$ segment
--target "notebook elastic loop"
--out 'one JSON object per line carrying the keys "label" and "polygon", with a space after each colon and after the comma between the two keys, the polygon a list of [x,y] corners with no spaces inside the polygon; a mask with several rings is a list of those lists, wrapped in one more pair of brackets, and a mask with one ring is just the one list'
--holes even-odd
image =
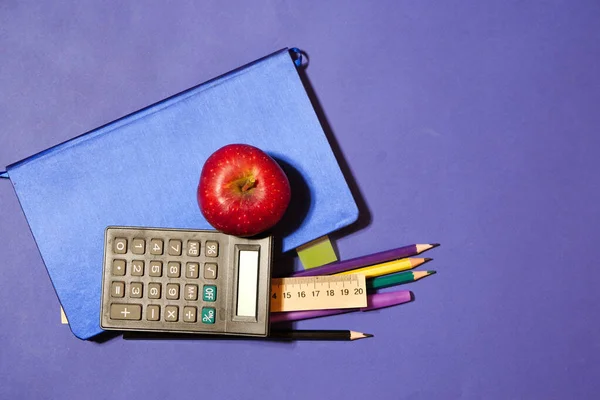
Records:
{"label": "notebook elastic loop", "polygon": [[7,171],[0,171],[0,178],[9,179],[9,176]]}
{"label": "notebook elastic loop", "polygon": [[302,65],[302,61],[303,57],[302,53],[300,49],[293,47],[295,48],[291,48],[291,52],[294,53],[294,58],[295,56],[294,62],[296,66],[297,67],[303,66]]}

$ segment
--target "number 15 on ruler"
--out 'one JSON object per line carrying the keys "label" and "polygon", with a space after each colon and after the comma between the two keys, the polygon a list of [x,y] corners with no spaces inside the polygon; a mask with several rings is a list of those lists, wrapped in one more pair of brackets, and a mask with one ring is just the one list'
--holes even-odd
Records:
{"label": "number 15 on ruler", "polygon": [[353,274],[349,275],[279,278],[271,279],[271,312],[327,309],[367,307],[365,276],[363,274]]}

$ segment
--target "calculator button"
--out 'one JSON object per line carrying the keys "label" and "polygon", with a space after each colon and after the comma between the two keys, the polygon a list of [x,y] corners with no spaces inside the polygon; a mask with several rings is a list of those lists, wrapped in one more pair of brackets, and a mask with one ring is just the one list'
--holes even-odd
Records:
{"label": "calculator button", "polygon": [[118,254],[125,254],[127,251],[127,239],[125,238],[115,238],[114,243],[114,252]]}
{"label": "calculator button", "polygon": [[178,307],[176,306],[166,306],[165,309],[165,321],[170,322],[174,322],[178,321]]}
{"label": "calculator button", "polygon": [[219,246],[218,242],[214,241],[207,241],[205,247],[205,253],[207,257],[216,257],[218,256]]}
{"label": "calculator button", "polygon": [[191,240],[187,242],[187,255],[191,257],[195,257],[199,256],[200,252],[200,242],[198,241],[191,241]]}
{"label": "calculator button", "polygon": [[208,279],[212,280],[217,278],[218,272],[218,268],[217,264],[213,263],[206,263],[204,266],[204,279]]}
{"label": "calculator button", "polygon": [[148,305],[146,309],[146,319],[150,321],[158,321],[160,318],[160,306],[158,305]]}
{"label": "calculator button", "polygon": [[181,240],[177,240],[173,239],[169,241],[169,245],[168,254],[172,256],[177,256],[181,255],[182,251],[182,244]]}
{"label": "calculator button", "polygon": [[168,262],[168,267],[167,276],[169,277],[173,277],[177,278],[180,277],[180,270],[181,264],[178,262]]}
{"label": "calculator button", "polygon": [[149,275],[153,277],[161,277],[162,275],[162,262],[160,261],[150,261],[150,268]]}
{"label": "calculator button", "polygon": [[198,285],[188,284],[186,285],[185,286],[185,299],[189,301],[193,301],[197,300],[198,296]]}
{"label": "calculator button", "polygon": [[145,240],[140,238],[134,238],[132,242],[132,248],[131,250],[133,254],[137,254],[140,255],[145,253]]}
{"label": "calculator button", "polygon": [[217,293],[217,289],[215,285],[204,285],[203,290],[203,296],[202,294],[203,301],[208,302],[212,302],[216,301]]}
{"label": "calculator button", "polygon": [[150,254],[155,255],[162,255],[163,253],[163,240],[159,239],[151,239],[150,244]]}
{"label": "calculator button", "polygon": [[125,286],[124,282],[112,282],[111,285],[111,297],[115,297],[119,298],[124,297],[125,287]]}
{"label": "calculator button", "polygon": [[211,307],[203,307],[202,310],[201,319],[202,323],[209,324],[214,324],[215,322],[216,313],[215,308]]}
{"label": "calculator button", "polygon": [[141,298],[142,294],[143,284],[139,282],[134,282],[130,284],[130,297],[133,298]]}
{"label": "calculator button", "polygon": [[125,274],[126,267],[125,266],[126,264],[124,260],[113,260],[112,273],[113,275],[118,276],[124,276]]}
{"label": "calculator button", "polygon": [[159,283],[149,283],[148,286],[148,298],[153,299],[159,299],[161,296],[161,284]]}
{"label": "calculator button", "polygon": [[185,273],[186,278],[198,278],[199,274],[199,263],[192,262],[188,262],[186,265],[186,275]]}
{"label": "calculator button", "polygon": [[170,300],[178,300],[179,298],[179,284],[167,284],[166,287],[166,298]]}
{"label": "calculator button", "polygon": [[134,276],[143,276],[144,272],[144,261],[140,260],[133,260],[132,263],[131,275]]}
{"label": "calculator button", "polygon": [[183,312],[183,321],[186,322],[196,322],[196,317],[197,311],[196,307],[189,306],[185,306]]}
{"label": "calculator button", "polygon": [[141,320],[141,305],[135,304],[116,304],[112,303],[110,307],[110,318],[118,320]]}

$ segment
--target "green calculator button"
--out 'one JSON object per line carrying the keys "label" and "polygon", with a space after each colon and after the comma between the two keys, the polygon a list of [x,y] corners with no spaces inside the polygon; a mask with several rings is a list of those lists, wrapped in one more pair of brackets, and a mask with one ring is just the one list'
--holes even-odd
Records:
{"label": "green calculator button", "polygon": [[215,285],[204,285],[203,290],[203,296],[202,294],[203,301],[208,302],[215,302],[217,297],[217,289]]}
{"label": "green calculator button", "polygon": [[209,307],[203,307],[202,310],[201,319],[202,323],[209,324],[213,324],[215,323],[215,319],[216,313],[215,308]]}

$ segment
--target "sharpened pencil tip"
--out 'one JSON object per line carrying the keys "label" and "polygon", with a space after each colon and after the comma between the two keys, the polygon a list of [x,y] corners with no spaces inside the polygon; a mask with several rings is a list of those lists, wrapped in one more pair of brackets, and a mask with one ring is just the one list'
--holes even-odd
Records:
{"label": "sharpened pencil tip", "polygon": [[428,275],[431,275],[436,274],[437,271],[433,270],[429,270],[431,271],[426,271]]}
{"label": "sharpened pencil tip", "polygon": [[412,268],[415,268],[432,260],[431,258],[410,258],[408,259],[410,263]]}
{"label": "sharpened pencil tip", "polygon": [[436,247],[440,246],[440,244],[438,243],[433,243],[431,244],[417,244],[416,247],[416,254],[419,254],[423,252],[427,251]]}
{"label": "sharpened pencil tip", "polygon": [[373,335],[371,334],[353,331],[350,331],[350,340],[357,340],[366,338],[371,337],[373,337]]}

